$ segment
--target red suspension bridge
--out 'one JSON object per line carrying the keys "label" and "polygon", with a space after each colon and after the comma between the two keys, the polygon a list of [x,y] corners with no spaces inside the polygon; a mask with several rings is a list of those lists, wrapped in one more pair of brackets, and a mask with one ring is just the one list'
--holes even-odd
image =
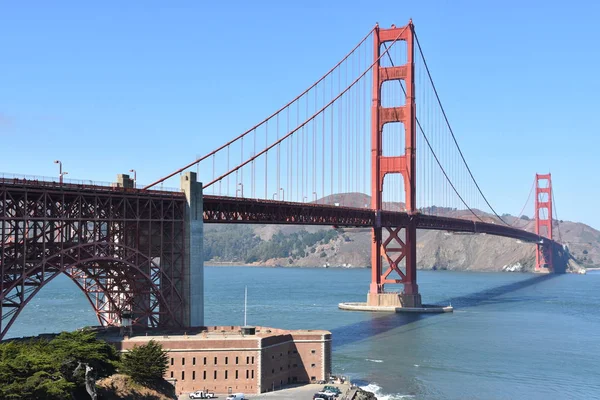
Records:
{"label": "red suspension bridge", "polygon": [[[390,295],[404,306],[421,306],[416,269],[416,229],[426,229],[488,234],[513,238],[535,244],[536,269],[564,270],[565,256],[563,248],[553,239],[553,195],[550,175],[535,175],[535,233],[508,224],[489,203],[466,160],[443,107],[413,25],[411,21],[407,26],[385,29],[375,26],[345,57],[305,91],[264,120],[213,151],[139,190],[126,175],[114,186],[8,178],[0,182],[0,213],[2,238],[0,338],[4,336],[24,306],[47,282],[64,272],[85,292],[103,325],[120,325],[126,317],[138,325],[164,327],[194,326],[203,324],[201,290],[194,284],[203,280],[197,265],[202,263],[202,223],[305,224],[372,228],[372,272],[368,303],[374,305],[388,303]],[[180,174],[183,192],[154,190],[158,185]],[[399,295],[385,292],[385,284],[402,284],[404,289]]]}

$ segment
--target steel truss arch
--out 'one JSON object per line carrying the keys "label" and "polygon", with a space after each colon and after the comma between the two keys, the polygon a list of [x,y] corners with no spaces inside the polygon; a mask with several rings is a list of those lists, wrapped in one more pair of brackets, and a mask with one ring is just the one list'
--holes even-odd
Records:
{"label": "steel truss arch", "polygon": [[[65,248],[24,271],[6,287],[0,295],[2,306],[0,325],[0,337],[4,337],[21,312],[45,285],[61,274],[68,276],[85,295],[93,309],[100,324],[104,326],[120,324],[121,312],[130,311],[133,315],[132,324],[155,327],[180,320],[163,296],[164,288],[173,287],[173,283],[157,263],[137,250],[119,243],[103,242],[88,242]],[[142,265],[137,265],[127,259],[118,258],[114,256],[119,248],[126,250],[131,258],[135,255],[138,260],[143,260]],[[63,262],[68,253],[90,254],[90,256],[76,259],[72,262]],[[174,293],[182,305],[184,299],[174,287]],[[92,255],[99,252],[106,255]],[[13,308],[5,313],[6,308]]]}

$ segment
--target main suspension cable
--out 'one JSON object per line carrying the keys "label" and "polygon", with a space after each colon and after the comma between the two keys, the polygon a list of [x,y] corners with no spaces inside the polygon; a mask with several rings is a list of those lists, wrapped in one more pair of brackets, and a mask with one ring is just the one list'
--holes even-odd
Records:
{"label": "main suspension cable", "polygon": [[182,172],[227,147],[248,134],[274,117],[287,108],[314,88],[341,65],[345,61],[367,40],[375,29],[374,26],[368,33],[352,50],[324,75],[306,90],[275,112],[262,121],[230,141],[202,157],[199,158],[182,167],[170,174],[144,187],[143,190],[146,190]]}
{"label": "main suspension cable", "polygon": [[[419,120],[415,115],[415,120],[419,129],[427,144],[435,160],[440,168],[446,179],[461,201],[470,212],[477,218],[482,222],[484,222],[469,206],[465,201],[449,178],[440,161],[433,149],[428,138],[423,129]],[[389,59],[391,65],[394,67],[393,61],[389,53],[386,43],[383,43],[385,49]],[[406,91],[400,80],[398,80],[401,88],[406,97]]]}
{"label": "main suspension cable", "polygon": [[[553,192],[553,188],[551,188],[552,201],[554,212],[555,218],[556,216],[558,235],[559,233],[559,242],[562,243],[562,238],[560,228],[560,221],[558,217],[556,204],[556,200]],[[550,221],[551,225],[553,222],[554,221]]]}
{"label": "main suspension cable", "polygon": [[519,214],[513,223],[512,226],[515,226],[517,222],[523,214],[524,211],[528,204],[531,197],[531,195],[535,186],[535,179],[532,183],[532,185],[529,194],[525,203]]}
{"label": "main suspension cable", "polygon": [[433,89],[442,113],[451,135],[456,146],[470,176],[477,188],[480,194],[486,203],[499,220],[503,222],[504,224],[509,225],[507,222],[502,219],[491,205],[483,193],[477,182],[474,177],[468,164],[457,141],[439,97],[437,90],[435,86],[431,75],[418,38],[416,32],[414,32],[415,39],[425,67]]}
{"label": "main suspension cable", "polygon": [[[208,183],[203,186],[203,190],[207,188],[218,181],[228,176],[246,165],[259,157],[292,135],[306,126],[310,122],[347,93],[358,82],[370,71],[372,67],[378,63],[388,52],[387,48],[383,55],[382,54],[361,74],[333,99],[299,125],[294,129],[261,151],[237,166]],[[396,43],[407,28],[406,26],[399,33],[397,37],[390,43],[390,48]]]}

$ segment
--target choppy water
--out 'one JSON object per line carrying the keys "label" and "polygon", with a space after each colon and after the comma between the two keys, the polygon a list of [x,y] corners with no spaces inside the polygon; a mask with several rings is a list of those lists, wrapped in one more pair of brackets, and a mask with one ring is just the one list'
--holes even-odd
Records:
{"label": "choppy water", "polygon": [[[248,323],[287,328],[330,329],[334,339],[334,372],[346,374],[377,391],[380,399],[600,399],[600,274],[550,276],[511,274],[440,272],[419,272],[419,282],[424,302],[454,305],[454,314],[428,315],[379,314],[342,311],[336,307],[340,301],[365,301],[369,278],[369,270],[276,268],[207,267],[205,272],[206,286],[206,325],[243,324],[244,285],[249,287]],[[9,334],[17,336],[72,329],[97,322],[86,299],[70,281],[64,277],[48,284],[21,314]]]}

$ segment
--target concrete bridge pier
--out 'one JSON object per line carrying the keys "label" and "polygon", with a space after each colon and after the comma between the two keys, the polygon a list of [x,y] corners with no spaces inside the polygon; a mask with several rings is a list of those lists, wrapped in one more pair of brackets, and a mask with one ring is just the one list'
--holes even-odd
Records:
{"label": "concrete bridge pier", "polygon": [[186,222],[185,239],[185,256],[183,272],[183,294],[185,301],[184,320],[183,322],[185,327],[198,327],[204,325],[204,298],[203,243],[203,188],[202,183],[197,182],[197,174],[194,172],[186,172],[181,177],[180,187],[185,194],[187,202],[185,224]]}

